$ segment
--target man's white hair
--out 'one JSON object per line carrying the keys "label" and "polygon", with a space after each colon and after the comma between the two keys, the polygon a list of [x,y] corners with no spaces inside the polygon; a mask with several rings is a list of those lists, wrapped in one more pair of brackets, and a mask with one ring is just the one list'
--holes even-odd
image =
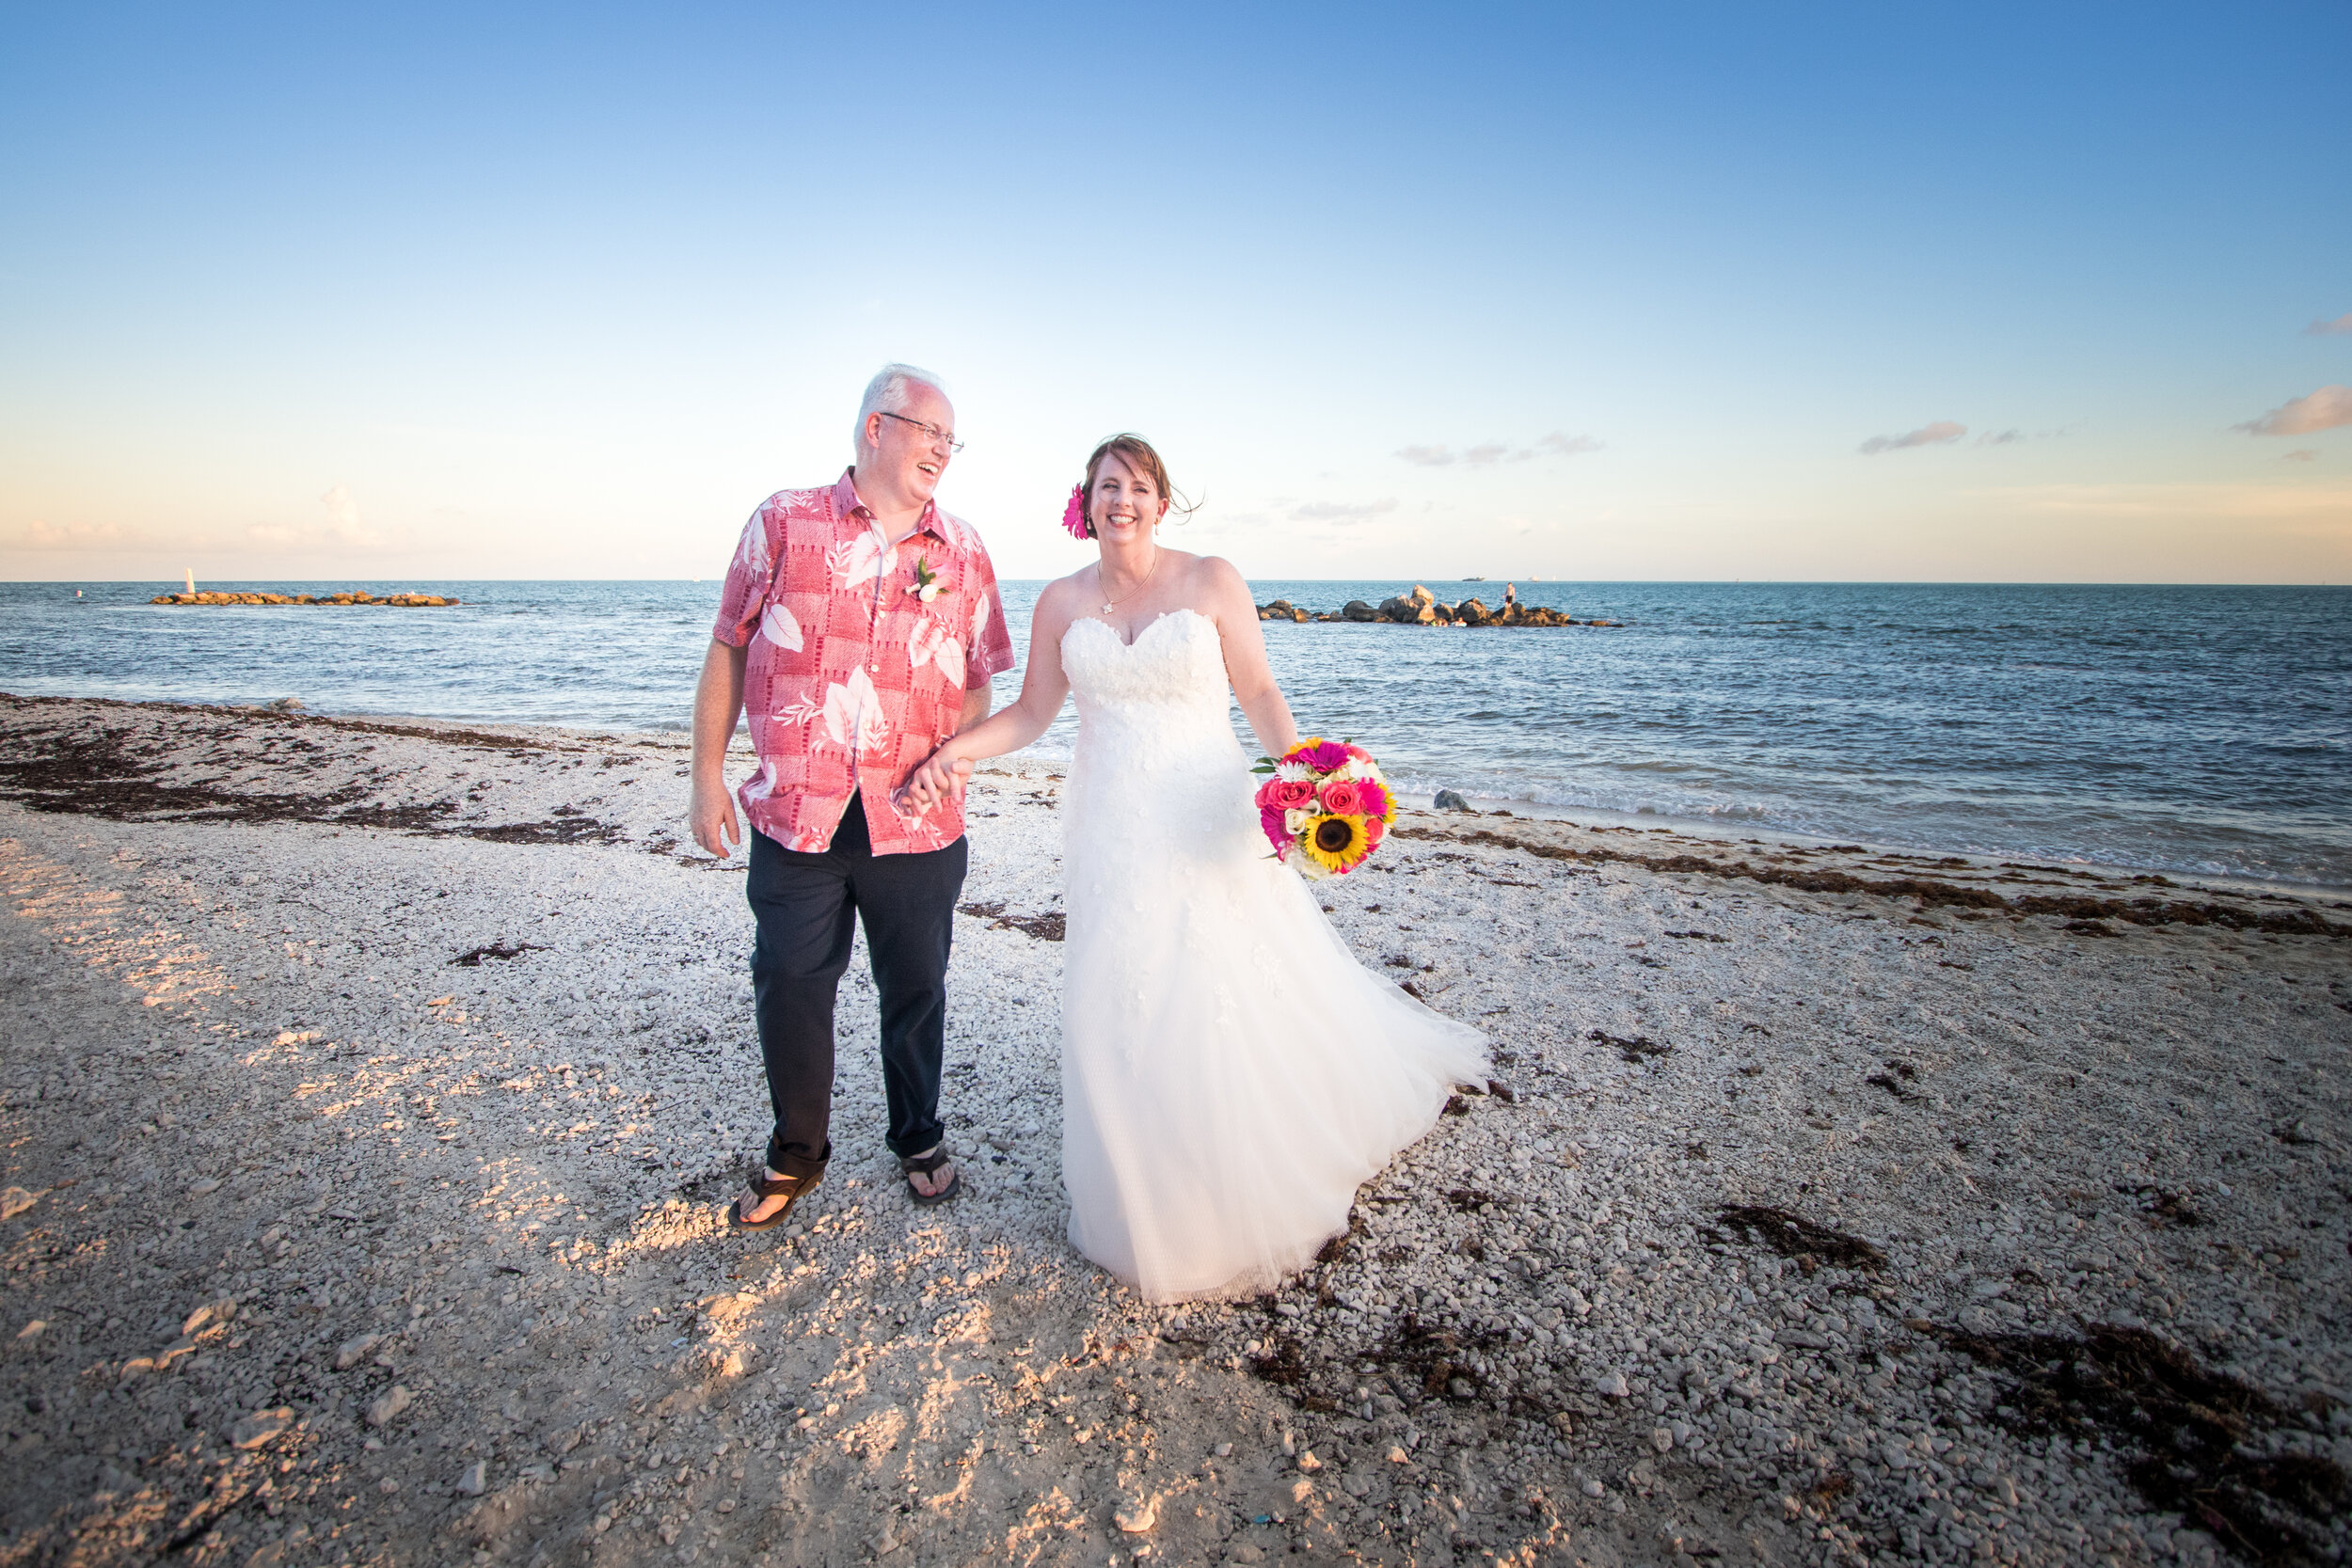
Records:
{"label": "man's white hair", "polygon": [[853,432],[853,450],[861,454],[866,441],[866,430],[870,418],[875,413],[902,414],[912,402],[911,387],[917,385],[928,387],[946,399],[948,395],[939,375],[911,364],[890,363],[876,373],[865,389]]}

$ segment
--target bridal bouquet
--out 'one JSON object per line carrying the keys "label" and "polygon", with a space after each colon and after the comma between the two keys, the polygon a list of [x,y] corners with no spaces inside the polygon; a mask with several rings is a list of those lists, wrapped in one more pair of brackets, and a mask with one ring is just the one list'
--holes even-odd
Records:
{"label": "bridal bouquet", "polygon": [[1272,774],[1256,793],[1262,824],[1279,860],[1294,864],[1309,879],[1345,874],[1363,863],[1377,847],[1395,814],[1393,796],[1376,764],[1361,748],[1337,741],[1310,737],[1278,759],[1264,759],[1255,771]]}

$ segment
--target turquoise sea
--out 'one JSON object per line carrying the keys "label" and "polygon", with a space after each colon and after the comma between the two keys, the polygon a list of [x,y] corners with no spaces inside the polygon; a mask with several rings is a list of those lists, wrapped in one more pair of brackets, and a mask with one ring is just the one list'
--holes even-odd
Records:
{"label": "turquoise sea", "polygon": [[[1377,626],[1268,624],[1270,656],[1303,725],[1372,747],[1403,788],[1423,796],[1438,787],[1565,812],[1687,819],[1745,832],[1804,834],[1922,849],[2053,858],[2191,874],[2352,888],[2352,590],[2319,588],[1953,585],[1521,583],[1522,598],[1627,626],[1557,630],[1422,630]],[[205,583],[292,592],[416,589],[463,597],[458,610],[165,609],[144,602],[172,583],[0,583],[0,691],[226,703],[300,697],[311,711],[574,724],[623,731],[683,729],[718,590],[716,581]],[[1331,610],[1352,596],[1377,602],[1411,580],[1256,582],[1256,594]],[[1022,642],[1038,583],[1009,582],[1006,607]],[[1502,585],[1427,580],[1442,600]],[[1039,749],[1067,751],[1069,715]]]}

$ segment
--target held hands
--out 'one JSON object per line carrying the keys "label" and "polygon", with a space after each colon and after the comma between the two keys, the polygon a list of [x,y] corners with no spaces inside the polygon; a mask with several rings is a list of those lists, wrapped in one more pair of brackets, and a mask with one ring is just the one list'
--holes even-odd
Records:
{"label": "held hands", "polygon": [[972,772],[971,761],[961,758],[948,758],[943,749],[914,769],[899,792],[902,809],[923,816],[944,800],[961,799],[964,784]]}

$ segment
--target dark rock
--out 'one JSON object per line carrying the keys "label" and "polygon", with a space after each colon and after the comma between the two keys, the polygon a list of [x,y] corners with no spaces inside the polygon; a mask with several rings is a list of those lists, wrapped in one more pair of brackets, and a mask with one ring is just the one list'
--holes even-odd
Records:
{"label": "dark rock", "polygon": [[1380,619],[1380,612],[1362,599],[1351,599],[1343,608],[1339,617],[1348,622],[1362,623],[1375,622]]}
{"label": "dark rock", "polygon": [[1465,798],[1457,792],[1451,789],[1439,789],[1433,800],[1433,808],[1439,811],[1477,814]]}

